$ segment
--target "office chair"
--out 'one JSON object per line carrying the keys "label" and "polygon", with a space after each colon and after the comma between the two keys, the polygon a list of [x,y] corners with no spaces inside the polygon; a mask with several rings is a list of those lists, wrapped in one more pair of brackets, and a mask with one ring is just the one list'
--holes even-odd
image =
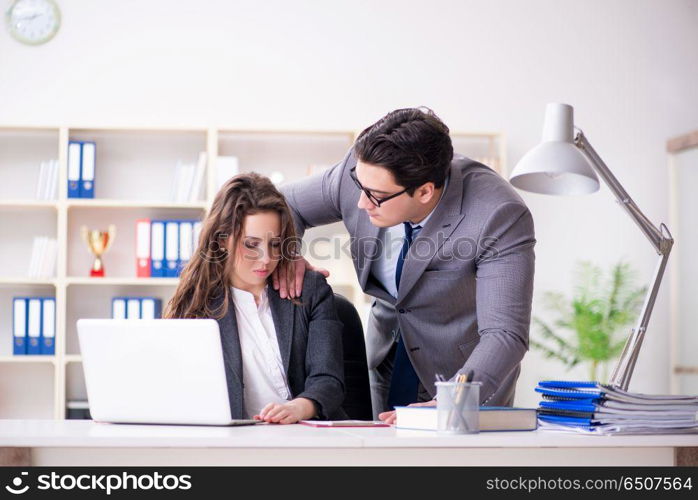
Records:
{"label": "office chair", "polygon": [[342,295],[335,293],[335,306],[338,318],[344,325],[342,334],[344,357],[345,398],[342,406],[349,419],[372,420],[373,418],[365,343],[361,320],[353,304]]}

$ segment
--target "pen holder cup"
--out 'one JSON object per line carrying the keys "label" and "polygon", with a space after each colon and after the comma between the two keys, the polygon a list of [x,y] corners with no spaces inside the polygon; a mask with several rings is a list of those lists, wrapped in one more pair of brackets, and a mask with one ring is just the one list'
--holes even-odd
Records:
{"label": "pen holder cup", "polygon": [[438,423],[437,432],[441,434],[467,434],[479,432],[479,406],[480,382],[436,382],[437,394],[437,413]]}

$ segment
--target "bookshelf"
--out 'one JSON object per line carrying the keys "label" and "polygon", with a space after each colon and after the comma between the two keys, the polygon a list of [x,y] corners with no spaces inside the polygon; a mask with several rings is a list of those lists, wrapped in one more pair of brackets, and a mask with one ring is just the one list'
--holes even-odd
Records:
{"label": "bookshelf", "polygon": [[[352,144],[356,135],[355,131],[247,130],[228,128],[198,128],[30,127],[0,126],[0,226],[3,232],[3,243],[0,247],[0,343],[0,418],[65,418],[67,401],[87,398],[75,323],[80,318],[105,318],[111,316],[111,297],[127,295],[159,297],[166,304],[177,286],[178,278],[137,278],[135,270],[135,221],[140,218],[163,219],[203,219],[216,193],[215,159],[218,155],[238,157],[241,172],[255,171],[274,178],[281,184],[321,171],[340,160]],[[12,298],[16,296],[54,296],[56,300],[56,354],[52,356],[12,356]],[[326,245],[341,247],[348,235],[341,222],[309,230],[304,237],[304,245],[321,239],[309,261],[330,270],[329,282],[335,291],[349,297],[365,320],[369,303],[357,284],[350,256],[336,253]],[[67,197],[68,145],[69,140],[96,142],[95,199],[72,199]],[[505,163],[502,135],[495,133],[456,133],[452,135],[456,151],[493,166],[502,174]],[[177,161],[195,162],[200,151],[208,153],[202,196],[193,202],[176,203],[169,200]],[[78,232],[82,224],[94,229],[104,229],[114,223],[117,228],[115,243],[103,258],[107,277],[91,279],[88,275],[92,258]],[[50,278],[27,278],[33,237],[48,236],[58,241],[56,275]],[[50,159],[58,159],[58,195],[56,200],[36,200],[40,162]]]}

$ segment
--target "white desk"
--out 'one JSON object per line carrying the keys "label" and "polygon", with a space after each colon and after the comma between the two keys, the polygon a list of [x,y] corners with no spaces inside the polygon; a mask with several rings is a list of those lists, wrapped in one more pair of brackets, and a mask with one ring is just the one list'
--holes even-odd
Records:
{"label": "white desk", "polygon": [[655,466],[677,465],[681,465],[696,464],[698,435],[606,436],[590,436],[543,431],[527,432],[485,433],[457,436],[440,436],[428,431],[407,431],[390,428],[316,428],[300,425],[262,425],[243,427],[156,426],[103,424],[78,420],[0,420],[0,465],[83,466],[114,465],[120,466],[161,465],[491,465],[532,466],[536,465]]}

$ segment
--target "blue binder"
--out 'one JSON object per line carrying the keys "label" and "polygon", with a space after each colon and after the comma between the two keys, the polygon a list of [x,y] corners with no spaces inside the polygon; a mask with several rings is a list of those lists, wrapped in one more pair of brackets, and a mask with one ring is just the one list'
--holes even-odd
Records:
{"label": "blue binder", "polygon": [[45,355],[55,355],[55,340],[56,324],[55,320],[56,310],[56,299],[51,297],[41,298],[42,319],[42,323],[40,349],[40,354]]}
{"label": "blue binder", "polygon": [[68,198],[81,198],[80,190],[82,171],[81,173],[82,153],[82,146],[80,142],[76,141],[69,141],[68,150]]}
{"label": "blue binder", "polygon": [[192,256],[193,250],[193,232],[194,220],[181,220],[179,223],[179,253],[177,263],[177,278],[181,275],[182,270],[185,268]]}
{"label": "blue binder", "polygon": [[27,305],[26,298],[20,297],[13,297],[13,355],[26,355],[27,351],[26,342],[27,320]]}
{"label": "blue binder", "polygon": [[151,223],[151,277],[166,277],[165,268],[165,221],[159,220],[153,220]]}
{"label": "blue binder", "polygon": [[165,222],[165,276],[171,278],[176,278],[178,274],[179,246],[179,221],[169,220]]}
{"label": "blue binder", "polygon": [[141,319],[141,302],[140,298],[136,297],[126,297],[126,319],[132,320],[133,319]]}
{"label": "blue binder", "polygon": [[81,155],[81,171],[80,194],[80,198],[94,198],[94,192],[96,149],[96,144],[93,142],[82,142]]}
{"label": "blue binder", "polygon": [[127,297],[114,297],[112,300],[112,319],[126,319],[126,303]]}
{"label": "blue binder", "polygon": [[37,355],[41,354],[41,348],[40,344],[41,340],[42,322],[42,302],[40,298],[32,297],[27,299],[27,355]]}
{"label": "blue binder", "polygon": [[141,300],[141,319],[160,319],[162,310],[162,302],[160,299],[153,297],[142,297]]}

